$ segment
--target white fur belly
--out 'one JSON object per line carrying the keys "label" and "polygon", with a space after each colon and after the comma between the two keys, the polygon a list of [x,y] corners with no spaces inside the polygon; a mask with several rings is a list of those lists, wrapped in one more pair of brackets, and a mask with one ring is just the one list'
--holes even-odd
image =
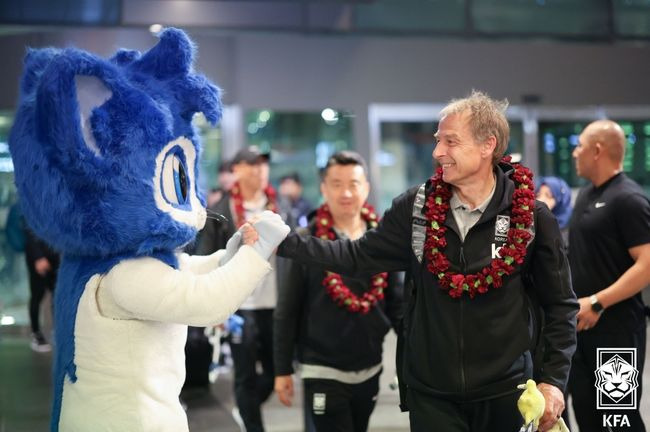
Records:
{"label": "white fur belly", "polygon": [[111,309],[104,298],[98,301],[97,290],[102,277],[96,274],[88,282],[79,303],[75,326],[75,358],[77,381],[73,384],[67,377],[64,384],[60,422],[60,432],[112,431],[153,432],[182,432],[188,430],[186,416],[177,398],[185,378],[184,352],[187,332],[187,327],[183,325],[132,319],[114,319],[101,313]]}

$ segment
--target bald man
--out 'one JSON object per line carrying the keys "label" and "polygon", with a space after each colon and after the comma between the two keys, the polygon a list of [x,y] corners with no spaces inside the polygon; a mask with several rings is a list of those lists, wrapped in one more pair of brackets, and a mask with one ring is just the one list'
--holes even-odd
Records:
{"label": "bald man", "polygon": [[[642,188],[622,172],[626,138],[621,126],[611,120],[599,120],[588,125],[579,137],[579,143],[573,153],[578,175],[592,182],[579,193],[569,227],[569,255],[574,291],[579,299],[580,309],[577,318],[578,343],[569,379],[569,390],[573,397],[573,407],[580,430],[589,432],[611,430],[607,427],[624,425],[626,431],[646,431],[638,409],[640,400],[646,341],[646,324],[641,291],[650,284],[650,204]],[[618,348],[636,348],[636,366],[627,351],[619,350],[624,361],[611,370],[602,367]],[[618,393],[608,386],[601,392],[595,387],[597,375],[607,384],[623,380],[622,392]],[[635,399],[633,392],[619,398],[634,386],[635,380],[638,384]],[[601,403],[615,410],[597,410],[597,401]],[[614,348],[611,352],[597,354],[598,348]],[[624,373],[633,371],[630,366],[635,366],[639,376]],[[636,402],[636,409],[620,409]],[[619,415],[619,423],[613,424],[613,417]]]}

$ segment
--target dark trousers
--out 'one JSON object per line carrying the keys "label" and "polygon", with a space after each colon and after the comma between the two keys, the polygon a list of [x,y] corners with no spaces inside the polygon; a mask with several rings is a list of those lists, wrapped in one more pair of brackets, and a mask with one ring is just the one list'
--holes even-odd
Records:
{"label": "dark trousers", "polygon": [[[603,428],[603,415],[626,415],[630,422],[630,427],[612,427],[612,430],[623,430],[633,432],[645,432],[645,427],[638,409],[641,400],[643,373],[646,347],[646,328],[644,327],[638,331],[630,333],[607,333],[590,330],[578,333],[578,340],[577,349],[574,355],[569,381],[569,389],[573,401],[572,406],[580,432],[590,432],[609,431],[607,425]],[[597,348],[637,348],[637,368],[638,372],[637,405],[637,410],[596,410],[597,392],[595,385],[595,375],[597,355]]]}
{"label": "dark trousers", "polygon": [[456,432],[518,432],[524,422],[517,408],[517,401],[522,391],[487,400],[475,402],[467,402],[459,403],[435,397],[409,388],[407,393],[411,432],[429,432],[433,431]]}
{"label": "dark trousers", "polygon": [[375,376],[359,384],[348,384],[332,380],[320,379],[304,379],[304,385],[305,397],[315,428],[317,432],[366,432],[370,416],[375,406],[379,389],[379,372]]}
{"label": "dark trousers", "polygon": [[43,277],[35,271],[35,269],[30,266],[28,267],[30,292],[29,309],[29,314],[32,333],[40,332],[40,306],[47,290],[53,292],[56,282],[57,273],[55,271],[51,271]]}
{"label": "dark trousers", "polygon": [[[261,413],[261,404],[273,393],[274,384],[273,353],[272,347],[273,309],[263,309],[259,310],[240,310],[236,313],[244,319],[241,338],[231,337],[230,342],[235,372],[235,397],[240,414],[244,422],[247,432],[260,432],[264,431]],[[257,370],[258,361],[261,365],[261,375]]]}

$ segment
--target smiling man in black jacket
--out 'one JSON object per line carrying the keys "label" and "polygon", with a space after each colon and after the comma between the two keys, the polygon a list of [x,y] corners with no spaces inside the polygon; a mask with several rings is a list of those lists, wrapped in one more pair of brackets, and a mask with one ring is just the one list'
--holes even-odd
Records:
{"label": "smiling man in black jacket", "polygon": [[[287,406],[291,405],[293,396],[293,354],[296,349],[305,391],[306,416],[312,418],[317,432],[365,432],[379,392],[379,378],[382,368],[382,345],[385,336],[392,326],[395,330],[402,316],[402,292],[395,275],[382,272],[368,277],[356,278],[345,277],[329,272],[327,267],[290,262],[286,266],[286,272],[279,285],[278,303],[274,313],[274,339],[275,389],[281,402]],[[344,151],[330,156],[321,176],[321,191],[326,201],[314,214],[308,227],[297,232],[304,236],[315,235],[319,237],[356,239],[377,225],[377,214],[366,202],[369,190],[365,161],[356,152]]]}
{"label": "smiling man in black jacket", "polygon": [[357,240],[327,241],[290,235],[278,250],[279,255],[324,266],[344,274],[371,274],[378,271],[406,270],[413,281],[399,342],[402,359],[398,366],[410,414],[411,429],[415,431],[476,432],[517,431],[523,422],[517,410],[518,385],[534,375],[531,348],[535,346],[532,298],[541,306],[544,319],[543,346],[544,354],[537,368],[538,387],[545,397],[546,406],[539,430],[546,431],[556,422],[564,408],[563,395],[576,342],[575,329],[578,305],[571,286],[568,266],[557,221],[545,205],[535,202],[530,171],[519,165],[500,161],[507,147],[509,127],[504,114],[507,104],[496,102],[481,92],[473,92],[469,97],[453,101],[442,110],[433,156],[439,164],[436,174],[420,188],[415,187],[396,198],[378,226]]}

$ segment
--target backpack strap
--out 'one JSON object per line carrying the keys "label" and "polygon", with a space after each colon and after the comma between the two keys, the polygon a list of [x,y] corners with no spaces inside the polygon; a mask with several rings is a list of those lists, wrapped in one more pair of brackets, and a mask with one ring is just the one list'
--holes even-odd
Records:
{"label": "backpack strap", "polygon": [[[404,378],[403,368],[404,368],[404,348],[409,330],[409,327],[415,294],[415,286],[411,272],[407,270],[404,285],[404,313],[397,336],[396,359],[396,371],[398,383],[400,403],[400,408],[402,412],[408,411],[407,394],[407,388]],[[415,196],[412,211],[412,229],[411,244],[413,252],[418,261],[422,264],[424,249],[424,244],[426,237],[426,231],[427,219],[423,216],[422,212],[425,202],[425,191],[426,183],[423,183],[419,188]]]}
{"label": "backpack strap", "polygon": [[412,211],[412,233],[411,244],[414,254],[420,263],[422,263],[424,249],[424,245],[426,237],[426,229],[427,219],[422,213],[425,202],[425,189],[426,183],[423,183],[419,188],[416,194]]}

